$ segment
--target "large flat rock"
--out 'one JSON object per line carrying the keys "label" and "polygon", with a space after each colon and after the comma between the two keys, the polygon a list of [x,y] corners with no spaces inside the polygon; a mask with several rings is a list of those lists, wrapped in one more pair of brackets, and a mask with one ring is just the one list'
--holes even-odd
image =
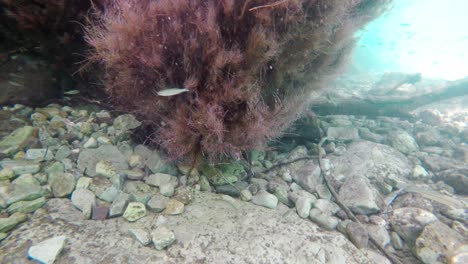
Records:
{"label": "large flat rock", "polygon": [[295,212],[288,212],[288,208],[281,206],[274,210],[261,207],[238,200],[227,202],[218,195],[209,193],[196,193],[192,203],[186,206],[184,214],[173,216],[165,216],[168,220],[166,227],[174,232],[176,240],[167,250],[159,251],[152,246],[143,246],[131,236],[129,229],[142,228],[154,231],[158,214],[150,213],[145,217],[133,223],[129,223],[120,217],[103,221],[84,220],[81,213],[73,207],[68,199],[51,199],[43,209],[39,209],[32,218],[12,232],[7,238],[0,243],[0,263],[35,263],[26,257],[28,248],[50,237],[64,235],[69,239],[63,251],[57,258],[56,263],[268,263],[370,263],[363,253],[359,250],[340,233],[324,231],[308,220],[300,219]]}

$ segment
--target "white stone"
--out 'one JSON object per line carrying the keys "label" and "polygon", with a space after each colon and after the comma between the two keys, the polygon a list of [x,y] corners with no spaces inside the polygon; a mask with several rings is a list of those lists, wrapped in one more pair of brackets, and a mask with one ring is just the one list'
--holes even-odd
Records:
{"label": "white stone", "polygon": [[36,245],[29,248],[28,252],[28,256],[33,259],[45,264],[51,264],[55,262],[55,260],[65,246],[67,238],[64,236],[59,236],[43,241]]}

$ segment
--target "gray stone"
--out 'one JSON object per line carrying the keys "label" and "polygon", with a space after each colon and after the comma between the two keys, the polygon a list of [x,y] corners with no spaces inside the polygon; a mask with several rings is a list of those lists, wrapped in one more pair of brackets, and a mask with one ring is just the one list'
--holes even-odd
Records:
{"label": "gray stone", "polygon": [[136,119],[133,115],[129,114],[123,114],[125,115],[121,115],[115,118],[113,124],[114,128],[124,131],[130,130],[139,127],[141,124],[141,122]]}
{"label": "gray stone", "polygon": [[338,223],[338,219],[334,217],[326,215],[316,208],[312,208],[310,211],[309,216],[310,219],[321,227],[327,230],[333,230],[337,227]]}
{"label": "gray stone", "polygon": [[146,208],[144,204],[139,202],[130,202],[127,207],[123,215],[123,216],[126,220],[130,222],[134,222],[143,217],[146,216]]}
{"label": "gray stone", "polygon": [[175,215],[182,214],[184,211],[185,205],[181,202],[177,200],[171,199],[167,202],[165,210],[162,212],[166,215]]}
{"label": "gray stone", "polygon": [[56,161],[48,166],[44,169],[44,172],[48,173],[52,173],[57,172],[61,173],[65,172],[65,168],[63,164],[60,162]]}
{"label": "gray stone", "polygon": [[28,201],[36,199],[44,195],[43,189],[42,189],[38,180],[34,178],[31,174],[24,174],[15,179],[8,188],[7,194],[5,194],[6,201],[8,205],[12,204],[19,201]]}
{"label": "gray stone", "polygon": [[144,229],[138,228],[130,228],[129,231],[137,241],[141,243],[144,246],[146,246],[150,244],[152,240],[150,235],[149,232]]}
{"label": "gray stone", "polygon": [[132,200],[139,202],[145,203],[146,204],[152,196],[156,194],[157,192],[157,188],[149,186],[150,185],[143,183],[145,182],[137,181],[126,181],[124,184],[123,191],[130,194]]}
{"label": "gray stone", "polygon": [[12,204],[8,207],[7,211],[10,215],[11,214],[18,212],[25,213],[31,213],[41,207],[45,204],[46,200],[44,197],[41,197],[31,201],[20,201]]}
{"label": "gray stone", "polygon": [[350,222],[346,227],[346,231],[349,238],[352,243],[358,248],[366,248],[368,245],[369,238],[369,234],[365,226],[362,225],[355,222]]}
{"label": "gray stone", "polygon": [[463,223],[468,224],[468,209],[466,208],[451,208],[443,212],[444,215],[454,220],[457,220],[463,222]]}
{"label": "gray stone", "polygon": [[402,244],[404,243],[400,236],[395,232],[391,232],[391,238],[393,247],[397,250],[402,250],[404,245]]}
{"label": "gray stone", "polygon": [[109,161],[116,169],[120,170],[124,170],[128,169],[128,165],[126,161],[126,157],[120,152],[116,146],[110,145],[103,145],[96,149],[82,149],[79,155],[77,163],[77,167],[80,172],[84,172],[84,174],[92,177],[97,175],[95,170],[96,164],[100,161]]}
{"label": "gray stone", "polygon": [[175,239],[175,235],[171,230],[164,226],[160,226],[151,232],[151,234],[152,240],[157,250],[162,250],[166,248],[175,242],[176,238]]}
{"label": "gray stone", "polygon": [[111,178],[118,177],[118,172],[111,162],[107,161],[99,161],[96,165],[95,169],[97,177],[98,176],[103,176],[107,178]]}
{"label": "gray stone", "polygon": [[302,196],[298,198],[295,204],[297,213],[301,218],[308,218],[312,205],[313,200],[307,197]]}
{"label": "gray stone", "polygon": [[109,209],[109,217],[113,217],[122,215],[125,209],[130,201],[130,195],[124,192],[119,192],[115,198],[114,199]]}
{"label": "gray stone", "polygon": [[85,188],[83,189],[88,189],[88,188],[90,185],[92,181],[92,178],[86,177],[82,177],[78,178],[76,185],[76,189]]}
{"label": "gray stone", "polygon": [[251,181],[251,183],[257,185],[259,190],[267,190],[267,186],[269,182],[267,180],[259,178],[252,178]]}
{"label": "gray stone", "polygon": [[160,186],[160,193],[163,195],[167,197],[172,197],[174,195],[175,189],[175,185],[171,182],[167,182],[169,183],[165,183]]}
{"label": "gray stone", "polygon": [[420,165],[416,165],[413,169],[412,176],[413,179],[427,179],[429,177],[429,173]]}
{"label": "gray stone", "polygon": [[448,263],[451,259],[450,263],[457,263],[452,261],[456,255],[459,259],[462,254],[467,255],[468,253],[468,244],[466,243],[466,239],[438,220],[434,222],[427,224],[415,242],[415,254],[422,262],[430,264],[435,263]]}
{"label": "gray stone", "polygon": [[155,194],[147,203],[147,207],[148,205],[149,210],[157,213],[161,212],[166,209],[166,207],[170,199],[160,194]]}
{"label": "gray stone", "polygon": [[435,180],[440,181],[442,181],[453,188],[457,194],[462,195],[468,195],[468,165],[467,168],[463,169],[450,169],[436,174]]}
{"label": "gray stone", "polygon": [[274,192],[273,194],[278,198],[278,201],[285,205],[292,208],[293,204],[289,199],[289,196],[287,190],[282,188],[277,188]]}
{"label": "gray stone", "polygon": [[29,174],[33,174],[39,172],[41,167],[40,168],[40,164],[36,161],[18,160],[2,160],[1,162],[0,160],[0,165],[3,169],[8,168],[14,171],[15,175]]}
{"label": "gray stone", "polygon": [[332,197],[332,195],[330,191],[326,185],[325,184],[321,184],[317,186],[316,187],[316,191],[319,197],[320,198],[330,200]]}
{"label": "gray stone", "polygon": [[90,137],[83,145],[84,148],[87,149],[93,149],[98,147],[98,142],[94,137]]}
{"label": "gray stone", "polygon": [[298,164],[303,166],[296,166],[291,169],[291,174],[293,181],[305,190],[309,192],[315,192],[317,186],[322,183],[322,179],[320,167],[315,162],[310,160],[308,160],[301,162],[297,162]]}
{"label": "gray stone", "polygon": [[252,203],[272,209],[276,208],[276,207],[278,204],[278,198],[274,195],[267,192],[263,190],[261,190],[258,192],[252,198]]}
{"label": "gray stone", "polygon": [[128,162],[130,167],[133,168],[138,168],[142,169],[144,166],[144,161],[142,156],[137,154],[134,154],[130,156]]}
{"label": "gray stone", "polygon": [[313,207],[318,209],[327,215],[333,215],[337,213],[340,209],[340,207],[335,203],[325,199],[318,199],[315,201],[313,201]]}
{"label": "gray stone", "polygon": [[145,183],[153,186],[159,187],[164,184],[171,182],[171,178],[174,177],[168,174],[160,173],[155,173],[157,174],[152,174],[147,177],[145,181]]}
{"label": "gray stone", "polygon": [[30,126],[25,126],[15,130],[7,136],[3,138],[0,142],[0,154],[6,155],[10,155],[14,154],[20,150],[37,141],[34,134],[35,128]]}
{"label": "gray stone", "polygon": [[96,199],[94,193],[87,189],[77,189],[72,193],[71,200],[74,206],[83,212],[85,219],[89,219],[91,216],[92,211],[92,207],[96,205]]}
{"label": "gray stone", "polygon": [[359,134],[357,128],[349,126],[345,126],[347,127],[329,127],[327,130],[327,137],[329,140],[344,141],[350,141],[354,140],[359,139]]}
{"label": "gray stone", "polygon": [[48,180],[49,178],[49,183],[52,189],[54,196],[55,197],[59,198],[68,196],[72,193],[75,188],[76,182],[75,178],[72,173],[68,173],[52,172],[54,173],[49,173]]}
{"label": "gray stone", "polygon": [[389,234],[385,226],[379,225],[367,225],[366,227],[369,234],[380,246],[384,248],[390,243],[391,239]]}
{"label": "gray stone", "polygon": [[127,179],[134,180],[142,180],[144,178],[145,174],[142,170],[138,169],[134,169],[130,170],[124,170],[121,172]]}
{"label": "gray stone", "polygon": [[248,183],[244,181],[240,181],[233,184],[231,184],[215,186],[216,192],[219,193],[226,194],[233,197],[239,197],[240,195],[241,190],[247,188],[248,184]]}
{"label": "gray stone", "polygon": [[15,172],[10,168],[4,168],[0,170],[0,181],[10,180],[14,178],[15,176]]}
{"label": "gray stone", "polygon": [[50,160],[54,158],[54,156],[51,150],[47,148],[44,148],[40,149],[28,149],[26,152],[26,157],[24,157],[28,160],[41,160],[39,161],[46,160]]}
{"label": "gray stone", "polygon": [[209,191],[207,192],[211,191],[211,187],[209,182],[207,178],[205,176],[201,175],[200,178],[200,190],[203,191]]}
{"label": "gray stone", "polygon": [[418,208],[410,207],[403,207],[403,208],[394,209],[389,221],[390,224],[394,230],[396,232],[408,243],[412,244],[415,240],[420,234],[425,226],[430,223],[437,221],[437,217],[430,212]]}
{"label": "gray stone", "polygon": [[27,214],[18,212],[13,214],[7,218],[0,218],[0,233],[4,233],[9,231],[11,230],[17,225],[27,220]]}
{"label": "gray stone", "polygon": [[113,143],[108,137],[104,136],[98,136],[97,138],[97,142],[101,145],[112,145]]}
{"label": "gray stone", "polygon": [[340,199],[343,203],[345,205],[356,214],[362,214],[366,215],[375,213],[380,211],[378,203],[380,198],[377,191],[373,187],[367,179],[363,177],[356,176],[347,178],[340,189],[338,194]]}
{"label": "gray stone", "polygon": [[247,189],[242,189],[240,193],[240,197],[242,201],[251,201],[251,200],[253,196],[251,192]]}
{"label": "gray stone", "polygon": [[65,246],[67,240],[66,236],[57,236],[44,241],[43,241],[36,245],[29,248],[28,252],[28,256],[33,259],[42,263],[47,264],[53,264],[58,256],[61,252]]}
{"label": "gray stone", "polygon": [[63,145],[58,148],[56,153],[55,154],[55,159],[60,161],[61,160],[67,158],[71,155],[72,151],[68,146],[64,145]]}
{"label": "gray stone", "polygon": [[365,256],[369,259],[370,263],[387,264],[392,264],[392,262],[387,258],[381,254],[380,254],[369,248],[362,248],[361,251]]}
{"label": "gray stone", "polygon": [[419,147],[414,138],[404,130],[399,130],[397,131],[393,131],[388,134],[387,139],[388,140],[390,145],[401,152],[405,154],[409,154],[409,153],[418,151]]}
{"label": "gray stone", "polygon": [[94,177],[93,177],[90,185],[89,188],[96,196],[103,200],[108,202],[112,202],[118,194],[119,190],[111,180],[105,177],[101,176],[96,176]]}

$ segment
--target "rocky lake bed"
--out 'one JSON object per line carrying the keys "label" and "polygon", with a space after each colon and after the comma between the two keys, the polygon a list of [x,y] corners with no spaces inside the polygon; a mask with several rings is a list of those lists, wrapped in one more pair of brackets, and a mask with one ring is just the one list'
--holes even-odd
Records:
{"label": "rocky lake bed", "polygon": [[[390,263],[396,259],[402,263],[468,263],[468,257],[468,132],[467,128],[444,123],[438,115],[430,111],[421,112],[417,121],[386,117],[371,118],[341,115],[316,117],[326,139],[321,146],[309,141],[291,140],[282,150],[251,151],[249,164],[241,160],[216,164],[204,163],[192,171],[190,166],[171,163],[163,153],[132,141],[131,135],[142,123],[130,114],[117,115],[92,107],[71,107],[54,104],[35,109],[19,104],[0,110],[0,263],[7,263],[204,263]],[[332,178],[331,185],[338,197],[333,196],[323,176]],[[355,215],[358,222],[351,219],[336,198]],[[319,150],[323,165],[319,163]]]}

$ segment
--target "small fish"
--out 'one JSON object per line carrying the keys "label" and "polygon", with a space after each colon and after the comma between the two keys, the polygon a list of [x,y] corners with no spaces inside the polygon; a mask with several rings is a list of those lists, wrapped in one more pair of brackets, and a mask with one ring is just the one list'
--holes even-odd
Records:
{"label": "small fish", "polygon": [[7,82],[11,85],[19,87],[23,87],[23,85],[19,83],[12,81]]}
{"label": "small fish", "polygon": [[412,24],[406,23],[401,23],[400,26],[407,27],[411,25]]}
{"label": "small fish", "polygon": [[172,96],[177,95],[181,93],[187,92],[190,91],[186,88],[172,88],[163,90],[157,92],[157,95],[162,96]]}
{"label": "small fish", "polygon": [[80,93],[80,91],[78,90],[68,90],[70,91],[65,91],[64,94],[67,95],[75,95]]}

